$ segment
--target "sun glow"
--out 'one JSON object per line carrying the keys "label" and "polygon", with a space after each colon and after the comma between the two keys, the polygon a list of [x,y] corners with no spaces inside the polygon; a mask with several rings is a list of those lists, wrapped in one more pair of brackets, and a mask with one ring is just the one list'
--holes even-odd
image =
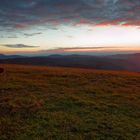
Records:
{"label": "sun glow", "polygon": [[[16,52],[32,52],[37,51],[54,49],[54,54],[56,49],[61,48],[70,48],[66,50],[63,51],[79,52],[88,51],[88,52],[97,51],[125,51],[132,50],[139,51],[140,49],[140,30],[138,27],[134,26],[124,26],[118,25],[114,26],[110,25],[106,26],[105,25],[101,26],[80,25],[79,25],[77,26],[61,26],[56,30],[47,29],[49,30],[44,30],[41,32],[43,33],[36,36],[26,38],[21,36],[22,37],[12,39],[10,38],[3,40],[1,40],[1,52],[13,53]],[[28,45],[39,46],[38,48],[8,48],[3,46],[3,44],[7,44],[8,41],[8,44],[25,44],[25,41]],[[97,50],[97,47],[104,47],[102,48],[98,48]],[[78,48],[73,50],[72,48]],[[86,49],[81,49],[81,48],[85,48]]]}
{"label": "sun glow", "polygon": [[97,46],[104,47],[114,46],[119,47],[136,47],[140,46],[140,29],[136,28],[138,27],[128,26],[96,26],[92,28],[85,34],[80,34],[75,37],[74,41],[78,43],[79,46],[84,46],[99,47]]}

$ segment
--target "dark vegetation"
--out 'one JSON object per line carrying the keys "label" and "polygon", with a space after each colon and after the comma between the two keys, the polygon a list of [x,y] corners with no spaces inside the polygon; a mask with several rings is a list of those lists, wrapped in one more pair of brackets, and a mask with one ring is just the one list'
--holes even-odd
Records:
{"label": "dark vegetation", "polygon": [[140,72],[140,54],[123,54],[125,55],[121,55],[103,56],[98,56],[80,55],[54,55],[43,57],[32,57],[16,58],[10,59],[12,58],[6,59],[2,59],[1,58],[0,63],[15,64],[41,65],[53,66],[70,67],[89,68],[99,69],[110,70],[123,70]]}
{"label": "dark vegetation", "polygon": [[90,70],[66,68],[58,68],[17,65],[1,65],[6,71],[0,75],[0,140],[46,140],[50,139],[63,140],[140,140],[140,74],[138,73],[114,71]]}
{"label": "dark vegetation", "polygon": [[4,69],[2,68],[0,68],[0,73],[3,73],[4,71]]}

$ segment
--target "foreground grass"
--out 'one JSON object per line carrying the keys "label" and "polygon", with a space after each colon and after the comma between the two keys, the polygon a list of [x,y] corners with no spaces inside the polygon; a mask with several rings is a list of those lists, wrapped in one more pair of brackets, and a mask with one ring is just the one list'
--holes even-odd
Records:
{"label": "foreground grass", "polygon": [[140,74],[136,73],[89,70],[60,68],[54,68],[13,65],[3,65],[6,72],[0,75],[0,140],[8,139],[11,140],[41,140],[45,139],[68,140],[135,140],[140,140]]}

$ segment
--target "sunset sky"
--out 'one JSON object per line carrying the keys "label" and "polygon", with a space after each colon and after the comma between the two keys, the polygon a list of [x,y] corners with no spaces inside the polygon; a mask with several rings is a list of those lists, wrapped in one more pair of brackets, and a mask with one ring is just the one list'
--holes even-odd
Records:
{"label": "sunset sky", "polygon": [[140,0],[74,0],[0,0],[0,53],[10,54],[25,53],[29,53],[34,52],[39,54],[40,52],[57,53],[70,52],[74,53],[79,52],[127,52],[140,51]]}

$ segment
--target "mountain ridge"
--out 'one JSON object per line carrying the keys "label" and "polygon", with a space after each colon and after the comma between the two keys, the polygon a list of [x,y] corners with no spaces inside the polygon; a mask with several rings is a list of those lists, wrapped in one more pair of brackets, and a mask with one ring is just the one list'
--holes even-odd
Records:
{"label": "mountain ridge", "polygon": [[[138,53],[136,54],[126,54],[122,55],[102,56],[81,55],[58,55],[56,54],[48,56],[29,57],[25,57],[17,56],[14,58],[0,59],[0,63],[2,64],[6,63],[7,64],[19,64],[34,65],[38,65],[53,66],[68,67],[87,68],[99,69],[112,70],[123,70],[140,72],[140,54]],[[13,55],[12,57],[14,57]]]}

